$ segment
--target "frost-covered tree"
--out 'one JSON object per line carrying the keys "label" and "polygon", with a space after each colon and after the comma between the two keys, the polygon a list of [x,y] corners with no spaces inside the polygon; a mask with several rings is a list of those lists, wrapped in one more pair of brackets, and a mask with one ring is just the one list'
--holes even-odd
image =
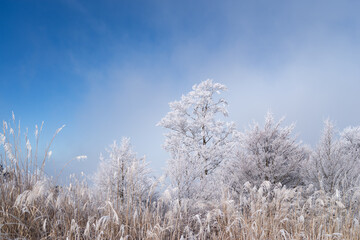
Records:
{"label": "frost-covered tree", "polygon": [[135,153],[132,151],[129,138],[123,138],[120,145],[115,141],[107,150],[107,156],[104,158],[101,154],[100,159],[100,164],[95,176],[95,183],[100,194],[104,197],[118,204],[131,201],[144,200],[148,197],[152,180],[149,176],[150,172],[145,161],[145,157],[141,158],[137,158]]}
{"label": "frost-covered tree", "polygon": [[166,138],[164,147],[170,154],[167,171],[173,186],[177,188],[179,199],[184,198],[204,197],[209,196],[209,188],[215,185],[215,175],[218,172],[223,161],[227,160],[232,146],[232,134],[234,130],[234,123],[224,122],[223,117],[228,117],[227,106],[227,102],[221,98],[217,98],[216,94],[219,94],[227,88],[219,83],[215,83],[211,80],[207,80],[193,86],[193,90],[186,95],[182,96],[180,101],[174,101],[169,104],[171,110],[158,124],[158,125],[170,130],[165,136]]}
{"label": "frost-covered tree", "polygon": [[254,123],[245,133],[238,133],[239,147],[236,156],[228,166],[228,174],[230,186],[237,191],[244,182],[248,181],[258,185],[265,181],[273,183],[280,183],[289,187],[295,186],[301,183],[300,168],[302,162],[307,159],[308,155],[304,148],[297,142],[296,138],[291,135],[294,128],[294,124],[283,127],[281,126],[283,119],[275,123],[272,113],[268,113],[265,118],[265,123],[262,129],[258,123]]}
{"label": "frost-covered tree", "polygon": [[354,186],[358,187],[360,178],[359,179],[360,163],[360,127],[348,127],[340,133],[340,139],[342,151],[346,163],[344,163],[348,168],[345,172],[344,176],[341,181],[341,188],[344,190]]}
{"label": "frost-covered tree", "polygon": [[337,189],[345,189],[357,183],[359,169],[360,153],[360,128],[354,128],[350,127],[344,130],[340,135],[340,138],[336,133],[335,126],[331,121],[327,120],[324,123],[324,129],[320,140],[316,148],[313,152],[310,160],[306,167],[308,180],[309,183],[313,183],[317,188],[332,193]]}

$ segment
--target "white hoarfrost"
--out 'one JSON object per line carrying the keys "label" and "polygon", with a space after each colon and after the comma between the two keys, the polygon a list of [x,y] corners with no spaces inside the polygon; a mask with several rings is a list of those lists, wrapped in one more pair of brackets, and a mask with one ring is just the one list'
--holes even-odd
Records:
{"label": "white hoarfrost", "polygon": [[207,80],[193,86],[193,90],[186,95],[182,96],[180,101],[175,101],[170,103],[170,110],[158,125],[170,130],[165,136],[165,141],[164,148],[170,155],[168,162],[167,173],[170,178],[173,187],[177,189],[179,201],[183,198],[209,198],[211,195],[219,193],[219,176],[223,163],[228,159],[231,152],[232,145],[232,136],[234,129],[233,123],[223,121],[223,118],[228,116],[227,107],[227,102],[222,98],[217,98],[217,95],[226,90],[225,86],[219,83],[215,83],[211,80]]}
{"label": "white hoarfrost", "polygon": [[324,124],[324,129],[320,140],[316,148],[312,153],[310,161],[306,166],[307,174],[307,181],[314,184],[319,189],[333,193],[338,189],[345,190],[357,185],[359,183],[358,174],[360,167],[360,127],[348,127],[337,136],[334,124],[327,119]]}
{"label": "white hoarfrost", "polygon": [[302,162],[307,159],[308,155],[304,148],[300,144],[296,142],[296,138],[291,135],[294,128],[294,124],[283,127],[281,126],[282,120],[275,122],[272,114],[268,113],[265,118],[264,128],[260,127],[258,123],[254,123],[248,130],[243,133],[237,133],[238,145],[236,152],[236,157],[227,165],[228,172],[227,176],[229,184],[234,190],[239,191],[244,182],[248,181],[256,185],[260,185],[263,181],[268,181],[273,184],[278,183],[292,187],[296,186],[302,182],[300,172]]}
{"label": "white hoarfrost", "polygon": [[137,158],[135,153],[131,150],[130,140],[127,138],[123,138],[120,145],[115,141],[107,150],[107,155],[104,159],[101,155],[100,160],[100,164],[97,172],[95,176],[95,182],[100,194],[104,197],[116,203],[122,203],[130,201],[137,201],[147,199],[151,184],[151,179],[149,176],[150,172],[145,161],[145,158]]}

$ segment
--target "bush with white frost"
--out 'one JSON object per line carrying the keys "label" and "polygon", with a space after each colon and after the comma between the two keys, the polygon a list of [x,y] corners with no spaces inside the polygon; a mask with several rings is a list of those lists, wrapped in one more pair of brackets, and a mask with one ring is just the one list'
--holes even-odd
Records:
{"label": "bush with white frost", "polygon": [[283,120],[275,122],[272,114],[268,113],[265,118],[264,128],[260,127],[258,123],[254,123],[245,133],[238,132],[238,147],[236,150],[236,156],[227,164],[227,174],[226,178],[229,185],[234,191],[239,191],[243,183],[247,181],[259,186],[263,181],[268,181],[273,184],[280,183],[289,187],[294,187],[302,184],[302,178],[300,172],[302,163],[307,159],[308,155],[307,151],[297,142],[296,138],[291,135],[294,128],[294,124],[283,127],[281,125]]}
{"label": "bush with white frost", "polygon": [[345,191],[349,190],[351,188],[358,186],[359,182],[358,174],[360,170],[360,128],[356,127],[349,127],[339,134],[337,134],[334,124],[327,119],[324,123],[324,129],[320,140],[316,148],[311,155],[310,161],[304,166],[307,174],[307,182],[314,184],[317,189],[323,190],[326,192],[334,193],[337,189]]}
{"label": "bush with white frost", "polygon": [[95,176],[95,183],[99,192],[104,198],[113,202],[118,206],[128,201],[145,201],[147,198],[149,193],[152,180],[150,177],[150,171],[145,160],[145,157],[139,159],[133,151],[132,151],[129,138],[122,138],[120,145],[116,141],[107,149],[107,153],[106,157],[100,156],[100,164],[97,172]]}

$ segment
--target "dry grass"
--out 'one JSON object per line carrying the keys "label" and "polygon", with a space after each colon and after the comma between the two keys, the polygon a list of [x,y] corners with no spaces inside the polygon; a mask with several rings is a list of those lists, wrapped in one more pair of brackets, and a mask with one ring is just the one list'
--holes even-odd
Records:
{"label": "dry grass", "polygon": [[[0,142],[5,147],[1,154],[1,162],[5,169],[1,174],[0,197],[0,239],[7,239],[300,239],[359,239],[360,234],[359,219],[359,210],[360,190],[352,189],[345,193],[330,195],[314,190],[310,187],[289,189],[280,185],[272,185],[267,181],[257,188],[246,182],[240,194],[234,194],[224,188],[221,199],[204,202],[200,201],[184,200],[180,204],[173,198],[171,190],[167,190],[157,197],[152,190],[146,201],[139,199],[137,195],[132,193],[132,187],[128,187],[127,198],[117,202],[110,201],[87,185],[86,177],[79,179],[72,176],[68,185],[59,187],[54,181],[43,174],[43,168],[49,154],[48,149],[38,165],[38,153],[32,154],[30,145],[26,144],[25,151],[21,151],[20,133],[15,133],[7,123],[4,129]],[[153,190],[159,183],[154,183]]]}

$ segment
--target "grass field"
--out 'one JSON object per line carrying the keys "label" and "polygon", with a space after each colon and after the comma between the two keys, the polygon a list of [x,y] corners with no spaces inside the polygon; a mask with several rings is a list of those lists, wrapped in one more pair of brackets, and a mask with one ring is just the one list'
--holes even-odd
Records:
{"label": "grass field", "polygon": [[[225,188],[221,189],[221,199],[203,200],[187,200],[177,201],[171,189],[160,190],[161,180],[153,183],[146,199],[140,199],[133,186],[127,186],[125,198],[116,198],[111,200],[88,185],[86,178],[70,176],[68,185],[58,186],[55,180],[44,175],[43,169],[48,156],[49,148],[42,159],[34,149],[34,154],[28,141],[22,150],[19,138],[21,134],[17,134],[7,126],[0,140],[3,147],[1,154],[1,163],[3,167],[0,178],[0,239],[7,239],[360,239],[359,215],[360,189],[350,189],[344,193],[337,192],[331,195],[314,189],[310,186],[289,189],[279,184],[272,184],[265,182],[260,186],[254,186],[249,183],[244,184],[242,190],[236,194]],[[37,139],[41,131],[41,126],[37,131]]]}

